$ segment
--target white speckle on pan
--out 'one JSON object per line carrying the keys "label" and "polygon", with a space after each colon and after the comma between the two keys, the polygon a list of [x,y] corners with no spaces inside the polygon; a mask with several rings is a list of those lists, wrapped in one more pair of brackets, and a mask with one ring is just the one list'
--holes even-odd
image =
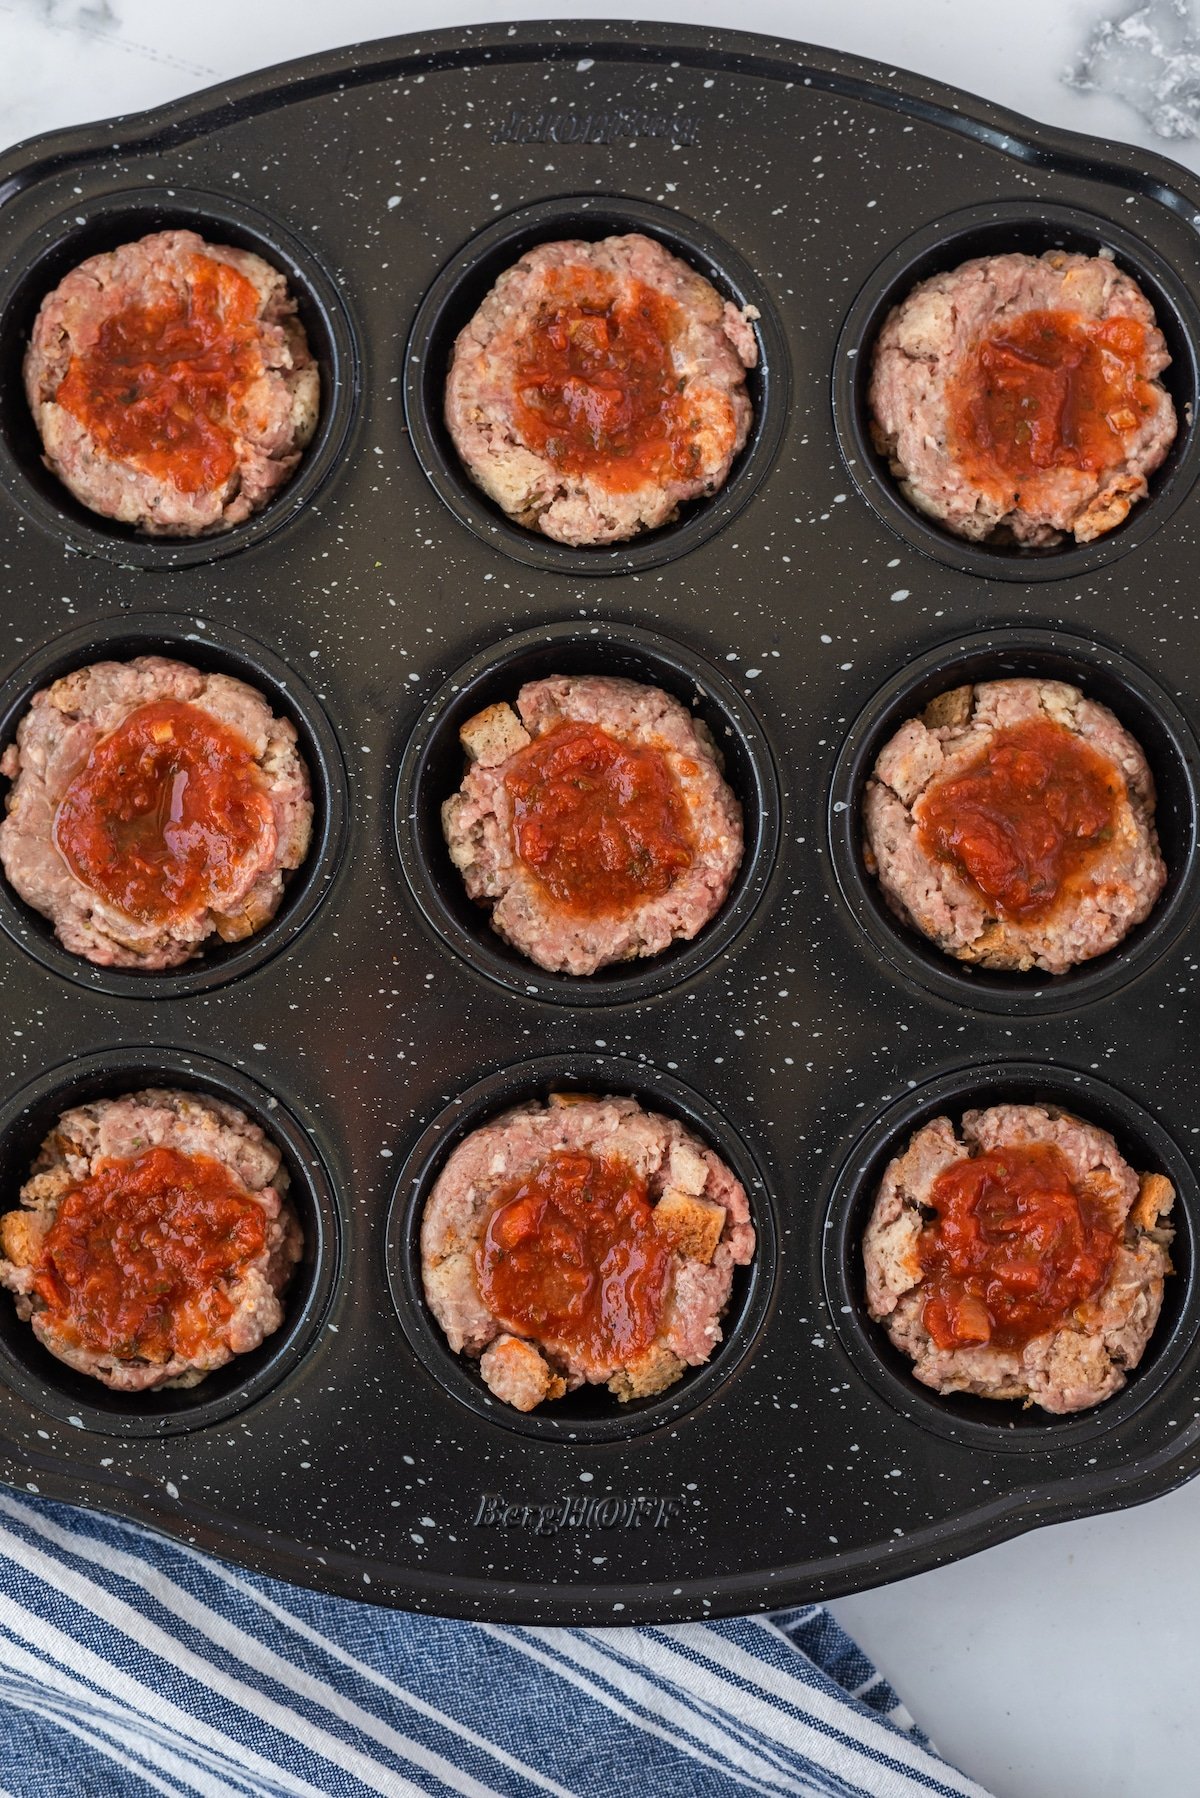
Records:
{"label": "white speckle on pan", "polygon": [[901,587],[893,592],[890,597],[892,603],[898,603],[907,599],[910,595],[910,590]]}

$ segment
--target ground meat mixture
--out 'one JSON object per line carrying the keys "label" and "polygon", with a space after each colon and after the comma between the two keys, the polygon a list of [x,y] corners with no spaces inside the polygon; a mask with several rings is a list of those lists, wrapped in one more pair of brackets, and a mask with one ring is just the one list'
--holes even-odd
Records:
{"label": "ground meat mixture", "polygon": [[518,522],[568,545],[594,545],[620,541],[670,522],[684,503],[718,491],[749,432],[752,414],[744,373],[758,361],[752,313],[723,300],[709,282],[651,238],[633,233],[593,242],[571,241],[539,245],[503,274],[457,339],[446,389],[446,419],[453,441],[470,475],[491,499]]}
{"label": "ground meat mixture", "polygon": [[1165,1221],[1175,1192],[1165,1175],[1134,1173],[1107,1132],[1054,1107],[1007,1104],[964,1114],[960,1132],[946,1116],[925,1124],[886,1170],[863,1242],[868,1306],[920,1380],[940,1393],[964,1392],[997,1399],[1021,1399],[1058,1415],[1094,1406],[1120,1389],[1141,1358],[1159,1317],[1173,1231]]}
{"label": "ground meat mixture", "polygon": [[149,1089],[67,1110],[47,1137],[20,1195],[22,1207],[0,1216],[0,1284],[15,1295],[18,1313],[52,1355],[117,1391],[134,1392],[195,1385],[214,1369],[255,1348],[283,1322],[282,1295],[303,1252],[302,1230],[287,1197],[289,1177],[276,1147],[242,1112],[221,1101],[183,1091]]}
{"label": "ground meat mixture", "polygon": [[524,685],[513,707],[497,703],[469,720],[460,733],[470,764],[461,787],[443,806],[443,826],[450,853],[472,898],[491,907],[491,927],[538,966],[575,975],[589,974],[606,964],[659,953],[674,940],[693,938],[722,906],[742,859],[742,809],[722,775],[721,757],[706,727],[677,700],[656,688],[609,676],[556,676]]}
{"label": "ground meat mixture", "polygon": [[126,662],[102,662],[80,669],[35,695],[0,763],[11,784],[0,834],[0,864],[21,899],[51,920],[64,947],[101,966],[158,970],[186,963],[214,934],[229,943],[249,937],[271,919],[282,901],[285,878],[308,854],[313,815],[309,778],[291,721],[275,717],[263,696],[240,680],[153,655]]}
{"label": "ground meat mixture", "polygon": [[559,1094],[511,1110],[469,1135],[452,1153],[427,1199],[420,1232],[425,1298],[454,1352],[478,1358],[482,1377],[496,1396],[523,1412],[587,1383],[603,1384],[623,1402],[662,1392],[708,1358],[721,1338],[720,1320],[729,1300],[734,1269],[751,1261],[756,1243],[746,1193],[730,1169],[692,1133],[673,1119],[645,1111],[631,1098]]}
{"label": "ground meat mixture", "polygon": [[875,345],[869,392],[873,435],[909,503],[960,536],[976,540],[994,538],[1032,547],[1053,545],[1068,536],[1083,544],[1114,528],[1148,492],[1147,479],[1163,461],[1178,430],[1173,400],[1158,378],[1172,359],[1141,288],[1109,258],[1051,250],[1040,256],[1013,253],[975,259],[920,283],[888,317]]}
{"label": "ground meat mixture", "polygon": [[1152,911],[1167,878],[1156,831],[1154,782],[1141,748],[1109,710],[1063,682],[1017,678],[952,689],[904,724],[880,752],[863,799],[864,855],[894,912],[951,955],[989,969],[1039,969],[1055,975],[1113,948]]}
{"label": "ground meat mixture", "polygon": [[85,260],[45,298],[35,322],[24,365],[25,388],[49,467],[90,510],[156,536],[193,537],[227,529],[258,512],[294,472],[316,426],[320,402],[320,377],[283,275],[250,251],[207,243],[192,230],[163,231]]}

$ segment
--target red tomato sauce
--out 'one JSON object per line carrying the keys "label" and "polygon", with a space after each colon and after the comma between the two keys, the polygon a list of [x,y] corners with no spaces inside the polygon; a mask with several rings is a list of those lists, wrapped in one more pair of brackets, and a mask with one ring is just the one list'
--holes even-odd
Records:
{"label": "red tomato sauce", "polygon": [[[681,393],[670,347],[682,328],[682,312],[677,302],[640,281],[619,285],[598,272],[579,266],[552,271],[547,277],[547,294],[535,323],[520,342],[515,377],[515,422],[525,445],[568,475],[588,475],[611,492],[629,492],[646,484],[695,479],[703,458],[694,400]],[[732,409],[724,402],[728,436],[718,453],[727,453],[735,432]],[[706,395],[705,422],[711,431],[716,393]]]}
{"label": "red tomato sauce", "polygon": [[259,297],[252,283],[236,269],[198,254],[192,258],[187,286],[168,289],[151,304],[131,303],[105,320],[90,348],[73,357],[55,396],[109,456],[190,493],[222,488],[237,464],[237,445],[249,387],[261,376],[263,365],[257,325]]}
{"label": "red tomato sauce", "polygon": [[128,915],[154,924],[169,923],[200,910],[221,894],[273,825],[272,809],[250,746],[239,734],[200,708],[165,698],[140,706],[96,746],[60,801],[55,820],[55,844],[79,880]]}
{"label": "red tomato sauce", "polygon": [[1126,454],[1125,439],[1157,406],[1156,388],[1145,378],[1146,328],[1137,320],[1120,316],[1101,323],[1069,310],[1036,310],[1020,314],[998,326],[967,355],[950,385],[949,416],[951,442],[959,467],[975,485],[1030,502],[1057,469],[1095,473],[1120,465]]}
{"label": "red tomato sauce", "polygon": [[954,1164],[937,1177],[928,1201],[937,1218],[922,1231],[918,1251],[924,1274],[924,1325],[940,1350],[983,1344],[1017,1350],[1036,1336],[1070,1323],[1077,1309],[1096,1297],[1109,1275],[1119,1236],[1102,1204],[1075,1183],[1062,1151],[1048,1143],[993,1150]]}
{"label": "red tomato sauce", "polygon": [[564,1150],[554,1152],[533,1172],[501,1187],[476,1259],[480,1288],[485,1303],[505,1326],[555,1348],[583,1367],[602,1371],[627,1362],[650,1346],[657,1333],[671,1277],[671,1247],[654,1227],[646,1182],[621,1158]]}
{"label": "red tomato sauce", "polygon": [[583,917],[620,913],[642,901],[665,893],[693,859],[693,842],[681,787],[664,754],[655,748],[621,742],[594,724],[563,722],[513,757],[504,778],[512,802],[516,852],[561,907]]}
{"label": "red tomato sauce", "polygon": [[1065,727],[1046,719],[1032,719],[998,731],[978,759],[956,776],[934,783],[914,808],[918,840],[928,854],[948,864],[973,884],[1002,917],[1022,923],[1044,917],[1084,874],[1113,836],[1118,807],[1126,789],[1117,766]]}
{"label": "red tomato sauce", "polygon": [[227,1288],[265,1248],[268,1222],[262,1208],[215,1158],[160,1146],[144,1150],[130,1158],[107,1158],[65,1198],[43,1243],[33,1282],[57,1331],[68,1341],[90,1351],[162,1364],[176,1354],[190,1358],[222,1337],[234,1309]]}

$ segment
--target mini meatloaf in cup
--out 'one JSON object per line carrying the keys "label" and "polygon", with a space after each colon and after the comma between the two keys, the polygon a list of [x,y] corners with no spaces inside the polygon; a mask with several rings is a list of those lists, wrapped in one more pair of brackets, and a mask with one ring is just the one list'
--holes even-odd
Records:
{"label": "mini meatloaf in cup", "polygon": [[309,777],[290,721],[275,717],[263,696],[241,680],[158,656],[142,656],[128,662],[98,662],[66,676],[36,694],[0,764],[11,784],[0,834],[0,863],[17,894],[51,921],[64,947],[100,966],[152,970],[172,968],[196,956],[212,935],[231,943],[252,935],[271,919],[283,898],[285,875],[302,863],[308,850],[313,816]]}
{"label": "mini meatloaf in cup", "polygon": [[908,720],[880,752],[864,795],[865,858],[893,911],[953,957],[994,970],[1039,969],[1054,975],[1114,948],[1153,909],[1167,879],[1155,829],[1155,785],[1141,748],[1107,708],[1058,681],[1017,678],[955,688],[932,701],[919,718]]}
{"label": "mini meatloaf in cup", "polygon": [[117,1391],[194,1386],[209,1373],[261,1344],[283,1321],[282,1295],[302,1254],[302,1230],[287,1197],[289,1179],[278,1150],[257,1125],[227,1103],[179,1090],[149,1089],[67,1110],[47,1137],[20,1195],[23,1207],[0,1216],[0,1284],[16,1295],[17,1312],[55,1357]]}
{"label": "mini meatloaf in cup", "polygon": [[672,521],[684,503],[719,491],[748,435],[752,414],[744,373],[758,361],[751,308],[741,311],[692,268],[647,236],[632,233],[595,242],[569,241],[540,244],[502,275],[457,339],[446,389],[446,423],[470,476],[503,511],[521,524],[568,545],[598,545],[624,540]]}
{"label": "mini meatloaf in cup", "polygon": [[495,1396],[523,1412],[585,1384],[604,1384],[622,1403],[662,1392],[708,1358],[721,1338],[720,1320],[728,1302],[735,1267],[750,1263],[756,1243],[745,1190],[729,1168],[690,1131],[673,1119],[645,1110],[632,1098],[561,1094],[512,1109],[469,1135],[452,1153],[426,1202],[420,1234],[425,1296],[453,1351],[478,1358],[482,1377]]}
{"label": "mini meatloaf in cup", "polygon": [[470,763],[461,787],[443,806],[443,826],[450,853],[472,899],[491,907],[491,925],[505,940],[547,971],[587,976],[606,964],[659,953],[675,939],[692,939],[720,909],[742,861],[742,809],[723,777],[721,756],[706,726],[679,701],[657,688],[608,676],[554,676],[524,685],[513,707],[495,703],[468,721],[459,732]]}
{"label": "mini meatloaf in cup", "polygon": [[1148,492],[1147,478],[1163,461],[1178,429],[1172,398],[1158,378],[1171,360],[1150,304],[1136,283],[1109,258],[1052,250],[1039,256],[1011,253],[974,259],[922,282],[887,318],[874,348],[869,397],[873,436],[911,505],[969,540],[996,539],[1028,547],[1050,546],[1070,537],[1085,544],[1114,528]]}
{"label": "mini meatloaf in cup", "polygon": [[961,1392],[997,1399],[1021,1399],[1056,1415],[1086,1409],[1115,1394],[1138,1364],[1159,1317],[1173,1231],[1164,1222],[1175,1192],[1165,1175],[1134,1173],[1106,1131],[1050,1106],[1007,1104],[965,1113],[959,1134],[946,1116],[923,1125],[886,1170],[863,1243],[869,1311],[912,1364],[915,1377],[942,1394]]}
{"label": "mini meatloaf in cup", "polygon": [[192,230],[163,231],[85,260],[46,297],[37,315],[24,364],[25,389],[50,468],[90,510],[154,536],[193,537],[228,529],[258,512],[294,472],[316,427],[320,403],[320,377],[284,276],[251,251],[207,243]]}

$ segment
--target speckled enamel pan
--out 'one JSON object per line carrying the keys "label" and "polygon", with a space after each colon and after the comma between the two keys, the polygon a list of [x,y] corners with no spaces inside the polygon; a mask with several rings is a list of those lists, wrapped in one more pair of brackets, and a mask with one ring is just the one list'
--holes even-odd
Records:
{"label": "speckled enamel pan", "polygon": [[[285,1146],[311,1245],[280,1336],[190,1393],[117,1401],[51,1365],[0,1294],[0,1481],[115,1512],[277,1576],[386,1604],[495,1620],[593,1625],[753,1611],[846,1591],[946,1562],[1043,1521],[1129,1504],[1167,1490],[1200,1468],[1200,1350],[1193,1270],[1197,1212],[1196,716],[1200,698],[1195,399],[1200,181],[1163,160],[1055,132],[909,75],[796,45],[663,24],[467,28],[320,56],[136,117],[39,139],[0,160],[0,681],[6,729],[38,683],[91,656],[153,646],[247,675],[296,721],[320,787],[320,840],[270,931],[167,979],[101,976],[61,956],[40,924],[0,893],[0,1163],[11,1195],[49,1121],[71,1098],[166,1078],[230,1094]],[[551,1085],[624,1090],[690,1119],[748,1181],[760,1228],[760,1260],[738,1283],[719,1351],[675,1391],[628,1410],[593,1393],[524,1417],[503,1413],[437,1337],[414,1268],[416,1207],[447,1146],[503,1104]],[[1000,1095],[1046,1096],[1108,1125],[1140,1167],[1161,1167],[1178,1186],[1176,1272],[1143,1367],[1109,1406],[1060,1422],[920,1392],[863,1312],[856,1241],[882,1163],[916,1120]],[[1109,248],[1148,288],[1169,338],[1184,429],[1147,502],[1091,550],[1024,556],[956,543],[907,510],[862,436],[861,376],[882,311],[922,274],[971,252],[1057,243]],[[535,240],[645,228],[759,314],[758,424],[724,491],[625,548],[568,551],[502,520],[462,475],[441,427],[440,390],[452,335],[505,264]],[[861,868],[856,803],[879,734],[955,680],[1006,671],[1077,677],[1140,736],[1158,779],[1168,894],[1126,949],[1056,983],[969,975],[895,925]],[[247,527],[191,545],[148,543],[80,511],[41,466],[19,388],[23,336],[45,290],[84,255],[167,222],[224,234],[287,266],[326,379],[324,424],[292,484]],[[455,884],[436,814],[462,771],[456,728],[469,711],[557,670],[620,673],[666,685],[713,727],[746,812],[748,856],[724,908],[696,938],[657,959],[572,983],[512,956]]]}

